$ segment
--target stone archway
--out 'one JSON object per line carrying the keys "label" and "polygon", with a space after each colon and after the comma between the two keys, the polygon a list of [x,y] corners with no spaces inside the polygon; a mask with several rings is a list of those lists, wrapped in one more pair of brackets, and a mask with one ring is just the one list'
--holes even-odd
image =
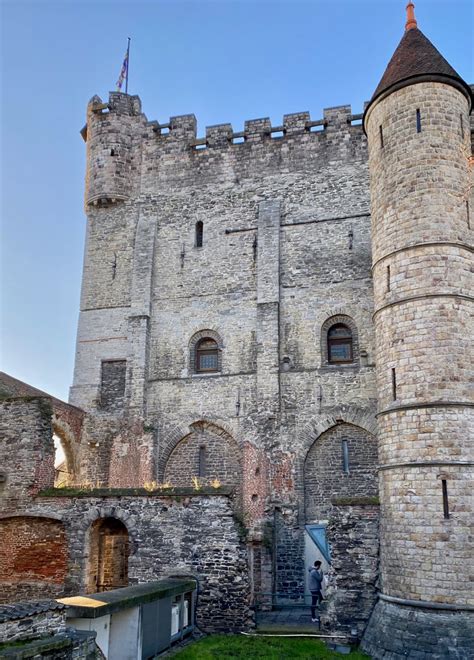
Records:
{"label": "stone archway", "polygon": [[87,592],[92,593],[111,590],[128,585],[128,560],[130,552],[129,533],[123,522],[113,517],[99,518],[92,523],[89,533],[89,556],[87,570]]}
{"label": "stone archway", "polygon": [[235,440],[223,429],[209,422],[201,421],[190,424],[191,432],[181,439],[170,452],[164,468],[164,481],[170,483],[174,486],[193,486],[194,480],[198,478],[199,484],[208,485],[215,480],[226,486],[236,487],[240,486],[242,479],[241,452]]}
{"label": "stone archway", "polygon": [[309,522],[325,519],[331,514],[333,500],[339,498],[365,498],[378,495],[377,472],[377,438],[360,427],[343,422],[333,426],[317,437],[308,451],[304,465],[305,519]]}

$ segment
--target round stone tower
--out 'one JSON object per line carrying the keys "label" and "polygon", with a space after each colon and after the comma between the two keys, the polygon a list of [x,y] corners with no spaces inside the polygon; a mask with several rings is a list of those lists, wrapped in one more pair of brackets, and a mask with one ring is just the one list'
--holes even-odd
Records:
{"label": "round stone tower", "polygon": [[405,32],[365,112],[364,125],[368,137],[371,184],[372,237],[377,376],[381,515],[381,593],[364,637],[363,646],[374,658],[392,657],[468,658],[474,647],[474,631],[473,558],[473,430],[474,396],[473,377],[474,297],[472,233],[469,204],[470,113],[472,101],[471,90],[418,28],[410,1]]}
{"label": "round stone tower", "polygon": [[116,92],[110,94],[109,103],[104,103],[97,95],[91,99],[87,108],[87,123],[83,131],[83,136],[87,143],[87,161],[85,199],[86,208],[91,205],[108,205],[129,199],[133,179],[131,170],[133,139],[137,129],[136,116],[140,117],[141,109],[138,97]]}

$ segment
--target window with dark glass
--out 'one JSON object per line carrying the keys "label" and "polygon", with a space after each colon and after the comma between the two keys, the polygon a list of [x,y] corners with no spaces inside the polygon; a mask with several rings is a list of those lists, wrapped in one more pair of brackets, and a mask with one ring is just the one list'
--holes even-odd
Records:
{"label": "window with dark glass", "polygon": [[200,373],[205,372],[218,372],[218,347],[216,342],[209,338],[203,338],[198,344],[196,350],[196,372]]}
{"label": "window with dark glass", "polygon": [[195,229],[195,244],[198,248],[203,246],[203,222],[199,220],[196,224]]}
{"label": "window with dark glass", "polygon": [[328,359],[329,363],[347,363],[353,361],[352,340],[352,333],[349,327],[342,324],[336,324],[329,329],[327,334],[328,352]]}

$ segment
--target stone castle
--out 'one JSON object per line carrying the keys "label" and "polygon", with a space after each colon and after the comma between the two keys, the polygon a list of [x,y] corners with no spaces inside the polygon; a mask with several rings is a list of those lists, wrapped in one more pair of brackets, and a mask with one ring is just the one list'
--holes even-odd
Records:
{"label": "stone castle", "polygon": [[[82,134],[87,146],[86,192],[87,232],[74,379],[68,405],[4,375],[1,429],[6,449],[0,477],[1,533],[7,541],[0,553],[0,586],[4,600],[106,589],[171,575],[194,575],[200,580],[199,623],[205,630],[237,630],[253,625],[255,610],[305,601],[307,566],[319,557],[329,577],[323,627],[363,639],[363,647],[374,657],[468,658],[474,644],[473,552],[472,447],[473,374],[471,122],[472,91],[418,28],[410,1],[405,33],[363,115],[353,115],[349,105],[326,109],[318,121],[305,112],[284,116],[281,127],[265,119],[248,120],[239,134],[228,124],[208,127],[204,138],[197,138],[195,115],[172,117],[167,125],[146,119],[137,96],[111,92],[108,102],[92,97]],[[54,489],[53,431],[64,444],[67,489]]]}

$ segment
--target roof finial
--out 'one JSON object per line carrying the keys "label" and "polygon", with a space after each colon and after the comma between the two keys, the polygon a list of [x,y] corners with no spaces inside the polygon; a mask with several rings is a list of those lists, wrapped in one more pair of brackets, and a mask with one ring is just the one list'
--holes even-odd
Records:
{"label": "roof finial", "polygon": [[417,22],[415,16],[414,9],[415,5],[410,0],[407,5],[406,7],[407,15],[407,19],[405,27],[405,31],[409,31],[408,30],[417,28]]}

